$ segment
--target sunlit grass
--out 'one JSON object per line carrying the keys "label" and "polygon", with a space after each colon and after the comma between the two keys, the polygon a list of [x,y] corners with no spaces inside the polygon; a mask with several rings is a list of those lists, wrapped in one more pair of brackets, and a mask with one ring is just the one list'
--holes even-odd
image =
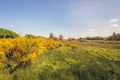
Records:
{"label": "sunlit grass", "polygon": [[14,73],[10,75],[9,72],[10,71],[3,66],[0,66],[0,79],[5,80],[119,80],[120,78],[120,51],[119,49],[111,48],[111,46],[107,45],[110,47],[97,47],[89,45],[86,46],[74,43],[66,43],[60,47],[49,49],[38,55],[32,64],[24,68],[17,69]]}

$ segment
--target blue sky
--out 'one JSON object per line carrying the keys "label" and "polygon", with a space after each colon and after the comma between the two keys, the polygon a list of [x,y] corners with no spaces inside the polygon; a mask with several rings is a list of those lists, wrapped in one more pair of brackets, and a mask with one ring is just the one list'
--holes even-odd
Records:
{"label": "blue sky", "polygon": [[9,29],[14,31],[20,34],[24,34],[29,33],[36,35],[40,35],[43,36],[48,37],[51,32],[55,34],[53,35],[59,36],[57,35],[62,34],[66,37],[64,38],[72,37],[76,38],[80,37],[91,36],[106,36],[110,35],[114,32],[120,32],[120,0],[0,0],[0,27]]}

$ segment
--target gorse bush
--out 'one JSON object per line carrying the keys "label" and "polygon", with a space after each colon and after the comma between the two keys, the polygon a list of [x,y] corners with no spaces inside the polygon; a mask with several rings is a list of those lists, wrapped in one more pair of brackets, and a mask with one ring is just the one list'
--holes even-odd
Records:
{"label": "gorse bush", "polygon": [[38,55],[42,53],[48,49],[53,49],[58,47],[60,47],[58,46],[62,44],[59,42],[57,42],[51,39],[39,38],[16,38],[12,39],[0,39],[0,61],[1,65],[2,63],[6,65],[6,67],[10,69],[10,73],[13,73],[17,68],[21,68],[27,66],[27,65],[32,63],[36,57]]}

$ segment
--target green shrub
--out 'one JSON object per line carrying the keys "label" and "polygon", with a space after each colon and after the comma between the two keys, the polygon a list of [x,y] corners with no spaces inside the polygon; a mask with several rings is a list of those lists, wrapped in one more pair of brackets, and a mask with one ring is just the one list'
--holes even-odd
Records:
{"label": "green shrub", "polygon": [[6,29],[0,28],[0,38],[13,38],[18,37],[18,34],[12,31]]}

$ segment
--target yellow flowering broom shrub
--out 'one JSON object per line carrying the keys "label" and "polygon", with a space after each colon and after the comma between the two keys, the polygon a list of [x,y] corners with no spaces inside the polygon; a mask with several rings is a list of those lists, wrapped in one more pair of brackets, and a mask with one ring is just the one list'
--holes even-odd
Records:
{"label": "yellow flowering broom shrub", "polygon": [[44,52],[45,50],[52,49],[59,47],[61,44],[62,46],[62,43],[57,41],[52,40],[54,39],[38,38],[17,38],[11,39],[11,38],[9,39],[0,39],[0,63],[6,64],[7,66],[8,67],[12,69],[11,73],[18,68],[24,65],[24,66],[29,63],[33,62],[34,60],[37,56],[38,55]]}

